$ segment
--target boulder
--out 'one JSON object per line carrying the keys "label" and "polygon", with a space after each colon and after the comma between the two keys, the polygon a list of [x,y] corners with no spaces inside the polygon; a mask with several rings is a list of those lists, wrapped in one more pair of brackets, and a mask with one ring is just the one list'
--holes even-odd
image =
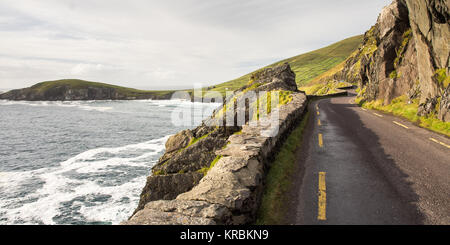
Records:
{"label": "boulder", "polygon": [[298,92],[298,88],[295,79],[295,73],[291,69],[289,64],[285,63],[284,64],[271,68],[267,68],[263,70],[252,75],[251,79],[256,83],[262,84],[255,91],[265,91],[280,90],[293,91]]}

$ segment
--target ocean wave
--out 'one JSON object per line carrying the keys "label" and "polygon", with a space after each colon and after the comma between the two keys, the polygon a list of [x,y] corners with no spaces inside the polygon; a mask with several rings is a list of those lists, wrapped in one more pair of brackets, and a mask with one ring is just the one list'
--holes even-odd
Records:
{"label": "ocean wave", "polygon": [[[0,172],[0,223],[11,224],[54,224],[63,223],[67,224],[82,223],[106,223],[117,224],[129,217],[139,201],[139,195],[150,169],[156,162],[158,156],[164,149],[164,144],[169,136],[141,143],[112,148],[99,148],[86,151],[68,159],[56,167],[20,172]],[[22,195],[16,195],[28,187],[33,185],[36,187],[33,191]]]}
{"label": "ocean wave", "polygon": [[[99,101],[18,101],[0,100],[0,106],[21,105],[27,106],[44,107],[52,106],[67,107],[75,108],[88,111],[100,111],[104,112],[105,111],[111,110],[114,108],[112,107],[107,107],[94,105],[94,104]],[[104,102],[106,101],[101,101]]]}
{"label": "ocean wave", "polygon": [[[100,104],[107,102],[112,102],[119,103],[122,101],[113,101],[109,100],[101,101],[92,100],[84,101],[20,101],[0,100],[0,106],[5,106],[18,105],[40,107],[56,106],[61,107],[75,108],[88,111],[99,111],[104,112],[113,110],[114,108],[110,106],[100,106]],[[188,100],[181,100],[175,99],[173,100],[133,100],[133,102],[146,103],[144,104],[157,107],[168,108],[191,108],[212,110],[220,106],[220,103],[212,103],[192,102]]]}
{"label": "ocean wave", "polygon": [[180,107],[178,106],[185,107],[193,107],[191,106],[205,107],[205,105],[210,105],[207,107],[217,107],[221,105],[221,103],[211,103],[193,102],[189,100],[173,99],[169,100],[136,100],[134,101],[139,102],[160,107]]}

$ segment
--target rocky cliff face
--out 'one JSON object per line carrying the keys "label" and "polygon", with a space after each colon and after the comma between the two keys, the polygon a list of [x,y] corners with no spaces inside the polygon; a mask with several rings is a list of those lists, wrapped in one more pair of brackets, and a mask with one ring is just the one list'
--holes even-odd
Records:
{"label": "rocky cliff face", "polygon": [[418,115],[422,116],[435,115],[441,120],[450,122],[449,85],[449,40],[450,36],[449,27],[449,0],[394,0],[390,5],[384,8],[376,23],[365,35],[363,44],[347,61],[343,69],[334,75],[332,79],[344,80],[359,84],[362,91],[360,95],[366,101],[381,100],[388,105],[395,97],[406,96],[409,103],[418,103]]}
{"label": "rocky cliff face", "polygon": [[417,68],[419,76],[419,87],[421,92],[419,114],[427,114],[437,110],[439,120],[450,121],[450,93],[449,88],[450,46],[450,0],[405,0],[406,4],[408,8],[410,23],[413,33],[416,39],[417,64]]}
{"label": "rocky cliff face", "polygon": [[[138,208],[130,219],[122,224],[244,224],[253,221],[262,195],[264,175],[273,154],[284,138],[300,119],[306,106],[306,96],[298,91],[295,82],[295,75],[287,64],[273,68],[269,68],[255,75],[250,83],[238,91],[231,97],[207,119],[198,127],[192,130],[184,130],[168,139],[166,143],[166,151],[152,170],[152,175],[148,177],[147,182],[142,192]],[[266,124],[249,125],[250,113],[250,104],[242,105],[235,101],[248,95],[250,91],[275,91],[282,90],[285,94],[289,94],[289,101],[271,109],[271,113],[278,112],[280,125],[278,134],[273,137],[266,136],[262,133],[271,126]],[[224,126],[207,126],[214,122],[224,121],[229,113],[234,113],[235,119],[239,110],[244,110],[247,116],[244,125]],[[225,108],[235,108],[230,112]]]}

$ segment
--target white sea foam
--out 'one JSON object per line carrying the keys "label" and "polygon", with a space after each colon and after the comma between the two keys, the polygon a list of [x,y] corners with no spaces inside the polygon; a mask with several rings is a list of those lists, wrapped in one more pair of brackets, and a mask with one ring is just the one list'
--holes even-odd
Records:
{"label": "white sea foam", "polygon": [[[70,107],[90,111],[103,111],[101,112],[109,111],[113,109],[113,107],[106,107],[97,105],[97,103],[102,102],[112,102],[110,101],[97,101],[93,100],[87,101],[18,101],[0,100],[0,106],[17,105],[33,106],[38,107],[36,106],[44,107],[49,106]],[[222,104],[218,103],[212,103],[192,102],[188,100],[181,100],[175,99],[173,100],[134,100],[134,102],[138,102],[145,103],[151,106],[171,108],[175,107],[180,108],[194,108],[207,110],[211,110],[216,108]]]}
{"label": "white sea foam", "polygon": [[194,106],[205,107],[205,105],[207,105],[211,107],[216,107],[222,104],[218,103],[207,103],[197,102],[193,102],[189,100],[173,99],[170,100],[135,100],[138,102],[146,103],[148,104],[157,106],[162,107],[183,106],[188,107]]}
{"label": "white sea foam", "polygon": [[111,110],[114,108],[112,107],[104,107],[95,105],[95,101],[16,101],[0,100],[0,106],[17,105],[31,106],[40,107],[56,106],[63,107],[69,107],[90,111],[106,111]]}
{"label": "white sea foam", "polygon": [[[43,186],[34,192],[18,198],[10,199],[0,198],[0,214],[8,220],[0,220],[0,223],[19,223],[34,224],[38,223],[55,224],[54,218],[60,215],[64,204],[72,201],[76,198],[90,198],[94,195],[100,195],[109,197],[106,201],[91,201],[88,206],[83,201],[75,202],[71,205],[80,205],[79,211],[87,222],[109,222],[116,224],[127,219],[137,205],[141,189],[145,183],[146,175],[138,176],[117,185],[102,185],[97,182],[95,177],[90,179],[79,179],[72,177],[82,174],[94,174],[111,173],[112,170],[121,172],[116,167],[121,166],[130,167],[145,167],[149,169],[156,162],[149,162],[148,158],[160,153],[164,150],[164,144],[169,136],[156,140],[114,148],[103,148],[93,149],[79,154],[63,162],[57,167],[21,172],[0,172],[0,192],[6,192],[11,191],[36,177],[42,180]],[[140,155],[127,158],[117,156],[141,151]],[[109,158],[102,157],[98,158],[102,154],[110,154]],[[124,198],[129,200],[128,204],[124,202]]]}

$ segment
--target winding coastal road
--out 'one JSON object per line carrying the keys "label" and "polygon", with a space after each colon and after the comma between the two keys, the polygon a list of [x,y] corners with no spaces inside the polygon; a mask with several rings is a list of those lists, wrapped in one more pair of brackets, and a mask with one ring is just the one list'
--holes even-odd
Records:
{"label": "winding coastal road", "polygon": [[324,99],[312,102],[309,106],[310,116],[303,140],[303,144],[298,153],[298,163],[299,169],[295,176],[294,189],[291,194],[290,212],[286,221],[290,224],[444,224],[450,225],[450,140],[446,137],[416,126],[409,122],[396,117],[358,107],[353,102],[355,94],[352,90],[347,97],[339,97]]}

